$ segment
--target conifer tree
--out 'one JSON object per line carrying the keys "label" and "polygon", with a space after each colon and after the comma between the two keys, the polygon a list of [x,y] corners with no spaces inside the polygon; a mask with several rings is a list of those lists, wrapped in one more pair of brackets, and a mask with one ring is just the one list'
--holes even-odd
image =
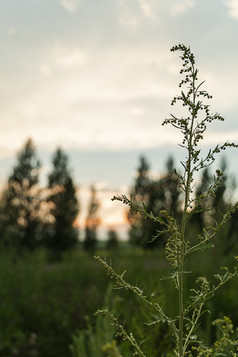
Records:
{"label": "conifer tree", "polygon": [[[203,200],[200,204],[200,210],[197,214],[192,216],[190,222],[189,221],[190,226],[196,230],[197,231],[201,231],[207,224],[211,223],[211,212],[211,208],[213,204],[213,198],[209,196],[206,200]],[[197,198],[208,193],[208,191],[213,181],[213,178],[209,170],[209,167],[206,167],[203,171],[200,178],[200,182],[197,187],[195,194]],[[192,231],[194,230],[190,230],[190,232]]]}
{"label": "conifer tree", "polygon": [[[201,174],[200,182],[197,186],[197,191],[196,189],[195,195],[198,200],[203,194],[207,197],[200,204],[200,210],[197,214],[192,216],[189,223],[191,228],[192,236],[193,234],[193,227],[197,232],[201,232],[203,228],[216,222],[220,220],[221,215],[233,204],[225,198],[225,195],[228,187],[227,164],[224,156],[221,161],[220,168],[222,173],[221,181],[220,185],[216,188],[215,193],[213,196],[208,195],[209,190],[214,180],[213,176],[210,171],[208,166],[203,170]],[[223,230],[221,236],[227,235]],[[217,234],[218,237],[221,234]],[[230,222],[231,224],[232,218]],[[227,230],[228,224],[226,228]]]}
{"label": "conifer tree", "polygon": [[39,178],[40,162],[37,157],[34,145],[31,139],[28,139],[23,148],[19,153],[17,157],[17,163],[13,169],[13,171],[8,180],[7,186],[2,195],[1,210],[1,227],[3,243],[7,246],[13,246],[17,248],[27,248],[31,250],[35,248],[39,244],[40,238],[40,209],[41,203],[40,190],[38,184]]}
{"label": "conifer tree", "polygon": [[48,177],[48,188],[49,192],[48,199],[48,203],[50,206],[50,213],[52,217],[52,221],[46,225],[45,236],[46,245],[55,255],[59,255],[65,250],[75,247],[78,241],[78,230],[73,226],[79,212],[79,203],[77,197],[77,190],[68,167],[68,157],[59,147],[54,154],[52,162],[54,167]]}
{"label": "conifer tree", "polygon": [[98,211],[100,206],[100,202],[98,200],[96,196],[96,190],[93,184],[91,187],[91,195],[89,204],[88,208],[88,212],[85,223],[85,233],[84,248],[89,251],[93,252],[95,250],[97,242],[97,229],[100,223],[100,219],[98,216]]}
{"label": "conifer tree", "polygon": [[114,250],[118,248],[119,244],[119,241],[117,232],[113,229],[109,229],[108,232],[108,236],[106,244],[106,248],[110,250]]}
{"label": "conifer tree", "polygon": [[[147,205],[149,198],[149,194],[151,182],[150,183],[149,172],[150,168],[149,164],[144,156],[141,156],[140,159],[139,166],[137,170],[137,175],[134,186],[131,193],[133,198],[136,202],[143,202]],[[142,245],[142,239],[145,234],[145,224],[143,220],[140,215],[133,215],[129,210],[128,215],[128,219],[131,225],[129,232],[129,239],[131,244]]]}
{"label": "conifer tree", "polygon": [[[165,210],[174,214],[177,218],[179,214],[180,206],[180,199],[181,191],[179,187],[179,181],[177,176],[174,171],[174,163],[172,157],[169,157],[166,166],[167,169],[165,174],[158,179],[154,180],[150,179],[148,175],[148,170],[149,166],[144,164],[147,161],[141,160],[141,164],[138,170],[138,177],[136,181],[134,190],[135,194],[132,194],[134,201],[140,203],[144,203],[147,207],[149,211],[156,215],[158,215],[161,210]],[[160,223],[149,220],[145,220],[139,215],[133,215],[129,212],[129,216],[131,223],[131,228],[129,234],[131,243],[138,245],[142,247],[151,249],[156,246],[160,246],[164,244],[164,238],[162,235],[159,240],[154,241],[153,239],[161,228]]]}
{"label": "conifer tree", "polygon": [[213,204],[214,208],[214,219],[216,220],[220,219],[220,212],[224,213],[228,208],[229,204],[226,199],[225,195],[227,188],[228,183],[227,168],[227,162],[224,156],[222,158],[220,166],[220,169],[223,174],[222,177],[222,182],[220,186],[216,189],[216,195],[215,195]]}
{"label": "conifer tree", "polygon": [[[223,157],[220,165],[222,174],[222,181],[221,185],[217,188],[216,192],[216,196],[214,198],[213,206],[212,217],[214,221],[219,221],[221,216],[233,205],[234,186],[234,182],[232,182],[232,176],[228,177],[228,166],[225,157]],[[218,234],[218,238],[222,245],[222,253],[226,255],[232,252],[237,244],[238,243],[237,238],[237,227],[238,229],[237,219],[238,215],[236,211],[232,216],[229,222]],[[230,191],[232,196],[230,198],[227,193]]]}

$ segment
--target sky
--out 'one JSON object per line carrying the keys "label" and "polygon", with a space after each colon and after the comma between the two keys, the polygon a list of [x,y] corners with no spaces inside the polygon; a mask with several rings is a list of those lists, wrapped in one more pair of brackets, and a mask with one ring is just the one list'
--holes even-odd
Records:
{"label": "sky", "polygon": [[[15,162],[16,155],[28,138],[32,138],[42,163],[42,181],[46,178],[51,166],[52,154],[59,146],[67,153],[75,182],[79,187],[79,196],[83,212],[79,222],[82,226],[91,184],[95,184],[101,204],[102,231],[109,227],[119,229],[122,235],[126,233],[125,218],[125,207],[109,199],[115,194],[128,193],[134,179],[140,156],[145,155],[150,164],[152,175],[162,174],[169,154],[173,156],[178,167],[184,154],[177,145],[181,139],[174,128],[160,125],[176,108],[170,106],[173,96],[179,94],[178,84],[180,80],[179,70],[181,64],[177,53],[169,52],[172,45],[182,43],[192,48],[201,80],[206,80],[204,87],[214,96],[210,103],[212,112],[218,112],[225,118],[224,122],[211,125],[204,140],[204,147],[228,140],[238,142],[238,92],[237,88],[238,78],[238,0],[45,0],[2,0],[0,4],[0,136],[0,184],[4,184]],[[226,152],[230,172],[238,175],[237,154],[233,149]]]}

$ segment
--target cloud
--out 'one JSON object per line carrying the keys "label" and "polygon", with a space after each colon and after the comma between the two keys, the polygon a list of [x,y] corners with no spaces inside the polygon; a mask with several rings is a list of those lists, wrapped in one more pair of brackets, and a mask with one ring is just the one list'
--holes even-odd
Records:
{"label": "cloud", "polygon": [[181,0],[178,2],[177,0],[176,2],[171,8],[171,12],[172,16],[178,16],[184,13],[194,6],[194,0]]}
{"label": "cloud", "polygon": [[[39,66],[42,77],[37,79],[37,87],[30,93],[26,90],[18,91],[19,98],[14,104],[6,102],[2,110],[2,115],[12,126],[8,131],[15,148],[21,145],[26,136],[32,136],[36,143],[46,147],[61,144],[68,148],[79,148],[83,150],[124,150],[136,148],[143,149],[180,142],[180,138],[176,136],[174,131],[166,129],[161,130],[161,121],[169,115],[171,98],[176,94],[179,68],[177,64],[177,59],[173,58],[167,49],[146,44],[142,46],[134,46],[133,51],[129,50],[127,44],[118,44],[111,53],[108,49],[101,51],[61,43],[56,45],[52,50],[48,48],[43,54]],[[230,106],[236,92],[224,91],[225,80],[217,81],[208,73],[204,73],[208,83],[216,89],[216,97],[219,104],[219,112],[223,113],[223,105]],[[14,126],[21,121],[21,125],[13,139]],[[223,96],[227,94],[227,99],[222,101],[219,95]]]}
{"label": "cloud", "polygon": [[48,64],[46,63],[41,63],[39,67],[40,69],[41,74],[46,77],[50,77],[52,74],[52,72]]}
{"label": "cloud", "polygon": [[218,143],[222,144],[226,142],[233,142],[237,143],[238,141],[238,130],[230,131],[232,130],[225,130],[221,132],[209,132],[204,138],[203,143],[202,141],[203,146],[215,145]]}
{"label": "cloud", "polygon": [[150,18],[154,18],[156,13],[156,11],[158,8],[158,3],[156,1],[152,0],[137,0],[139,1],[139,5],[143,15],[146,17]]}
{"label": "cloud", "polygon": [[45,77],[51,77],[55,73],[59,74],[59,69],[62,68],[69,69],[73,69],[84,66],[87,62],[88,56],[85,51],[80,48],[73,46],[62,45],[57,45],[51,50],[45,51],[43,61],[39,65],[39,69],[41,74]]}
{"label": "cloud", "polygon": [[144,24],[144,20],[148,19],[153,20],[153,24],[155,23],[159,24],[163,22],[165,18],[172,17],[177,17],[185,13],[195,5],[195,0],[173,0],[168,2],[164,1],[158,2],[158,0],[135,0],[131,1],[121,0],[117,0],[118,14],[118,23],[122,26],[130,28],[138,28],[142,24]]}
{"label": "cloud", "polygon": [[[49,36],[45,36],[45,29],[39,37],[39,42],[25,42],[28,47],[16,46],[16,40],[6,38],[6,63],[1,74],[1,83],[6,83],[0,88],[2,97],[1,114],[3,119],[4,146],[8,139],[15,148],[21,145],[26,136],[32,135],[39,144],[54,146],[59,143],[68,147],[78,147],[84,149],[109,149],[146,148],[164,144],[171,141],[179,141],[168,132],[161,130],[160,123],[170,112],[170,101],[177,92],[180,64],[177,58],[170,53],[169,49],[177,38],[184,38],[184,43],[197,40],[195,49],[204,68],[201,72],[218,104],[218,112],[229,111],[233,114],[234,109],[237,105],[236,94],[237,73],[236,64],[236,49],[229,44],[234,41],[232,35],[226,43],[229,51],[222,50],[223,43],[215,40],[218,36],[216,21],[211,33],[201,29],[201,36],[188,30],[197,15],[193,10],[193,17],[188,13],[185,21],[178,16],[191,9],[194,4],[193,0],[160,0],[118,0],[114,2],[107,0],[100,5],[97,1],[83,2],[89,8],[84,12],[78,11],[73,21],[66,11],[62,11],[57,3],[59,14],[49,26]],[[60,5],[70,12],[75,12],[83,0],[61,0]],[[206,53],[204,44],[212,33],[214,46]],[[92,22],[91,6],[95,6],[95,22]],[[120,27],[114,20],[117,15],[125,27]],[[234,59],[224,68],[224,58]],[[11,24],[9,19],[3,28],[7,29]],[[208,11],[206,7],[198,9],[201,13]],[[226,3],[234,6],[235,2],[226,0]],[[175,22],[171,17],[171,12],[177,17]],[[30,35],[26,41],[34,41]],[[37,29],[34,22],[33,35]],[[238,24],[234,21],[229,21],[234,26]],[[211,62],[211,52],[214,56]],[[18,30],[19,25],[14,23]],[[204,72],[206,68],[210,73]]]}
{"label": "cloud", "polygon": [[135,4],[135,7],[132,1],[132,5],[130,4],[125,0],[118,0],[117,5],[118,3],[118,23],[122,26],[131,28],[135,27],[139,24],[140,20],[140,13],[138,4]]}
{"label": "cloud", "polygon": [[69,48],[67,47],[62,46],[55,49],[54,54],[54,59],[56,63],[64,67],[72,67],[81,66],[86,63],[87,57],[85,52],[80,49],[76,47]]}
{"label": "cloud", "polygon": [[119,0],[117,1],[118,11],[118,23],[124,27],[133,28],[137,27],[143,20],[144,19],[148,18],[149,19],[155,18],[159,9],[157,0],[136,0],[130,2],[125,0]]}
{"label": "cloud", "polygon": [[16,29],[13,27],[8,27],[6,31],[7,35],[12,36],[14,36],[16,33]]}
{"label": "cloud", "polygon": [[76,12],[76,11],[78,8],[81,2],[82,1],[76,0],[59,0],[60,5],[69,12],[72,13]]}
{"label": "cloud", "polygon": [[132,106],[130,111],[133,116],[140,116],[144,115],[144,111],[143,108],[142,108],[138,105],[139,106],[134,105],[136,106]]}
{"label": "cloud", "polygon": [[0,159],[3,158],[8,158],[15,157],[15,150],[10,147],[9,145],[9,147],[3,146],[5,147],[1,146],[0,147]]}
{"label": "cloud", "polygon": [[228,0],[224,2],[224,5],[228,7],[228,12],[229,16],[237,20],[238,20],[238,1],[236,0]]}

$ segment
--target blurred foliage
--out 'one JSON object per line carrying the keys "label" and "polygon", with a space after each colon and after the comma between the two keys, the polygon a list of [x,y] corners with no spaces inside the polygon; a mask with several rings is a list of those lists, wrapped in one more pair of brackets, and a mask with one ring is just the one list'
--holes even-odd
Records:
{"label": "blurred foliage", "polygon": [[[73,357],[95,357],[93,356],[102,357],[108,355],[114,357],[121,357],[118,349],[116,345],[115,336],[115,329],[110,323],[109,319],[101,315],[98,315],[93,322],[91,318],[87,317],[87,321],[86,328],[78,331],[77,333],[73,335],[73,343],[70,347]],[[109,285],[104,298],[104,305],[110,305],[112,309],[115,304],[112,294],[112,285]]]}
{"label": "blurred foliage", "polygon": [[108,235],[106,243],[106,248],[110,250],[117,250],[117,249],[119,245],[119,240],[117,232],[113,229],[111,229],[108,231]]}
{"label": "blurred foliage", "polygon": [[[141,157],[134,185],[131,191],[132,201],[136,203],[142,203],[145,205],[147,212],[152,212],[154,216],[157,216],[161,210],[165,210],[175,218],[179,220],[181,217],[182,206],[181,195],[182,192],[179,186],[179,180],[176,171],[173,158],[169,157],[166,163],[166,167],[165,174],[158,178],[151,177],[149,164],[145,157]],[[202,232],[203,228],[219,221],[224,213],[234,204],[234,197],[236,186],[236,181],[233,175],[229,173],[227,160],[223,157],[220,163],[220,169],[222,173],[222,184],[216,189],[215,196],[203,200],[200,212],[192,216],[190,220],[188,232],[191,242],[193,242],[193,237]],[[127,215],[130,224],[129,237],[130,243],[135,246],[152,249],[157,248],[162,248],[166,242],[167,238],[162,233],[158,239],[153,240],[157,233],[162,230],[159,222],[154,222],[144,218],[139,214],[134,214],[129,211]],[[230,220],[218,235],[221,242],[219,246],[223,251],[224,254],[229,254],[236,246],[238,242],[238,213],[235,212]],[[207,194],[210,186],[214,183],[214,175],[209,168],[204,168],[201,173],[201,177],[197,177],[197,188],[194,193],[194,197],[198,197]]]}
{"label": "blurred foliage", "polygon": [[[0,355],[6,357],[28,357],[33,356],[56,357],[60,356],[64,357],[73,355],[69,347],[78,341],[79,336],[87,346],[89,339],[97,340],[99,345],[103,345],[113,342],[115,338],[113,329],[103,316],[94,317],[95,312],[99,307],[112,306],[120,317],[120,321],[138,340],[143,341],[143,349],[148,355],[159,356],[168,356],[173,346],[173,341],[170,330],[164,325],[148,326],[140,321],[151,321],[151,315],[146,306],[139,304],[136,298],[127,291],[111,289],[111,284],[103,269],[96,261],[83,251],[79,249],[64,254],[60,262],[49,262],[46,253],[42,249],[33,253],[24,252],[21,257],[14,251],[5,251],[3,247],[0,253],[0,318]],[[172,314],[177,314],[177,307],[174,303],[175,299],[175,294],[170,282],[166,280],[158,280],[157,274],[165,275],[168,267],[163,257],[163,252],[159,250],[150,251],[118,245],[117,253],[113,255],[114,267],[121,273],[126,269],[127,280],[138,286],[142,286],[147,295],[153,291],[156,299]],[[207,322],[229,315],[235,326],[238,326],[237,296],[238,288],[238,280],[233,280],[224,287],[207,306],[208,313],[204,314],[200,328],[198,332],[209,345],[216,340],[215,326]],[[222,250],[217,250],[212,256],[205,252],[202,262],[195,253],[190,263],[195,267],[193,275],[187,274],[186,294],[189,295],[189,282],[206,271],[211,277],[221,264],[228,267],[233,265],[233,257],[229,255],[222,255]],[[130,355],[129,347],[118,338],[117,345],[122,356],[126,357]],[[105,250],[98,253],[110,260],[110,252]],[[238,255],[238,250],[232,252]],[[105,330],[98,327],[103,325]]]}
{"label": "blurred foliage", "polygon": [[85,327],[85,315],[93,315],[97,305],[102,303],[103,295],[101,289],[105,290],[107,283],[103,276],[102,272],[98,269],[94,260],[79,252],[72,255],[68,253],[61,262],[53,263],[48,263],[48,258],[44,251],[39,251],[32,254],[26,253],[21,257],[8,251],[2,251],[0,262],[1,267],[0,276],[1,291],[0,308],[0,356],[7,356],[66,356],[70,355],[68,346],[71,342],[71,336],[77,329]]}
{"label": "blurred foliage", "polygon": [[96,191],[94,184],[91,187],[91,194],[90,201],[88,207],[88,213],[85,222],[85,228],[84,247],[85,249],[90,252],[94,252],[96,248],[97,242],[97,229],[100,223],[100,220],[98,216],[98,211],[100,206],[100,202],[97,198]]}
{"label": "blurred foliage", "polygon": [[64,152],[59,147],[56,151],[53,157],[53,168],[48,177],[48,190],[47,201],[49,209],[50,218],[44,227],[44,241],[47,248],[49,248],[53,257],[60,257],[63,251],[71,249],[77,245],[78,241],[78,229],[74,225],[74,224],[79,212],[79,203],[77,197],[76,189],[68,167],[68,158]]}
{"label": "blurred foliage", "polygon": [[[137,170],[137,176],[134,183],[134,186],[131,192],[133,202],[142,203],[146,206],[148,212],[152,212],[156,217],[161,210],[165,210],[171,215],[173,211],[174,218],[178,218],[181,214],[181,190],[179,186],[179,179],[175,172],[174,162],[172,157],[169,157],[166,164],[166,170],[165,174],[158,178],[150,178],[150,167],[145,157],[141,157],[139,166]],[[128,219],[131,224],[129,235],[130,241],[132,244],[151,249],[158,247],[164,246],[166,238],[164,235],[160,235],[160,239],[152,240],[161,229],[160,223],[144,219],[139,214],[135,215],[130,212],[128,214]]]}
{"label": "blurred foliage", "polygon": [[1,242],[7,247],[20,250],[24,248],[31,250],[44,246],[50,250],[52,256],[59,257],[63,251],[73,248],[78,242],[78,228],[74,227],[74,224],[79,212],[79,205],[76,193],[77,190],[73,182],[68,166],[68,159],[65,153],[61,149],[57,149],[53,157],[53,167],[51,172],[48,177],[48,187],[44,188],[40,187],[39,183],[40,163],[36,153],[35,147],[31,139],[29,139],[17,156],[17,163],[8,179],[7,186],[3,191],[0,203],[0,222]]}
{"label": "blurred foliage", "polygon": [[40,225],[40,213],[42,200],[41,191],[38,185],[40,165],[33,142],[30,138],[25,144],[22,150],[18,153],[17,162],[13,169],[12,173],[9,177],[7,184],[7,186],[3,192],[0,207],[0,220],[1,240],[5,246],[13,246],[19,248],[27,248],[32,250],[38,246],[41,238]]}

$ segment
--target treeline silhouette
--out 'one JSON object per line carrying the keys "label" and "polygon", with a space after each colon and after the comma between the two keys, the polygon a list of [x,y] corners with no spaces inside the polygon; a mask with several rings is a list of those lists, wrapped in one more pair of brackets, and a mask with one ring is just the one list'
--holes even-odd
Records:
{"label": "treeline silhouette", "polygon": [[[36,149],[32,140],[28,139],[17,157],[17,162],[10,175],[1,196],[0,207],[0,221],[1,243],[5,248],[14,248],[17,252],[25,248],[31,251],[41,247],[47,248],[52,259],[60,258],[63,252],[75,248],[79,242],[79,227],[74,224],[80,212],[80,205],[77,193],[77,188],[73,180],[69,166],[69,161],[67,156],[61,148],[57,148],[52,157],[52,168],[48,176],[47,187],[40,187],[39,183],[41,164],[37,156]],[[164,174],[156,178],[150,178],[150,166],[146,158],[141,156],[135,181],[131,190],[131,194],[134,200],[140,204],[145,204],[147,209],[157,215],[164,210],[171,214],[177,219],[181,218],[183,201],[183,193],[179,184],[179,174],[176,170],[172,156],[168,158]],[[192,240],[192,235],[219,220],[219,216],[231,206],[236,186],[234,178],[228,179],[227,164],[224,157],[220,165],[223,173],[221,184],[216,188],[216,195],[202,202],[199,213],[191,219],[189,232]],[[144,249],[152,249],[164,247],[167,237],[162,233],[159,239],[153,240],[154,236],[160,231],[159,223],[150,221],[128,212],[127,216],[130,226],[128,234],[129,242],[132,246],[138,246]],[[93,253],[97,247],[98,242],[97,229],[100,224],[100,219],[98,213],[100,206],[94,185],[92,185],[85,225],[83,244],[84,249]],[[228,254],[237,243],[238,221],[238,213],[234,213],[225,229],[220,233],[220,239],[223,246],[223,253]],[[206,194],[213,182],[213,175],[207,167],[198,179],[199,184],[194,195],[198,197]],[[117,232],[109,228],[106,249],[116,249],[119,245]]]}
{"label": "treeline silhouette", "polygon": [[[167,160],[165,173],[158,178],[154,179],[150,177],[150,167],[145,157],[141,156],[137,174],[131,193],[134,201],[139,203],[143,202],[146,206],[147,212],[152,212],[155,216],[164,211],[166,211],[176,219],[180,219],[182,214],[183,202],[183,193],[179,183],[179,171],[177,173],[172,156]],[[207,227],[219,221],[223,215],[232,205],[232,201],[234,197],[236,186],[235,178],[231,175],[228,175],[228,169],[226,160],[223,156],[220,166],[220,171],[223,173],[221,183],[216,187],[214,196],[200,201],[202,202],[199,208],[190,220],[188,232],[191,242],[196,233],[202,232],[203,228]],[[129,232],[129,240],[132,244],[148,249],[164,246],[168,237],[163,234],[156,240],[153,239],[163,227],[160,227],[159,223],[146,220],[139,215],[135,215],[128,212],[128,219],[131,226]],[[235,212],[225,227],[218,235],[218,237],[223,254],[227,254],[233,250],[238,242],[238,213]],[[202,173],[201,177],[197,177],[198,183],[197,188],[194,194],[194,198],[199,197],[206,196],[211,186],[214,182],[214,176],[208,166]],[[193,206],[189,208],[193,211]]]}
{"label": "treeline silhouette", "polygon": [[[31,139],[28,139],[17,157],[17,162],[13,169],[1,196],[0,209],[0,220],[1,244],[6,248],[14,248],[17,252],[23,249],[34,250],[40,247],[46,247],[54,258],[59,258],[64,251],[75,248],[79,242],[79,229],[75,225],[76,219],[80,212],[80,206],[77,193],[77,188],[73,180],[68,163],[68,158],[61,148],[57,148],[52,159],[52,169],[48,176],[47,187],[40,187],[39,182],[41,167],[41,163],[37,156],[36,149]],[[86,224],[84,246],[87,250],[94,250],[96,245],[97,238],[96,231],[97,227],[100,222],[97,216],[100,203],[97,201],[95,188],[92,185],[91,192],[91,198],[88,209],[88,215],[86,220]]]}

